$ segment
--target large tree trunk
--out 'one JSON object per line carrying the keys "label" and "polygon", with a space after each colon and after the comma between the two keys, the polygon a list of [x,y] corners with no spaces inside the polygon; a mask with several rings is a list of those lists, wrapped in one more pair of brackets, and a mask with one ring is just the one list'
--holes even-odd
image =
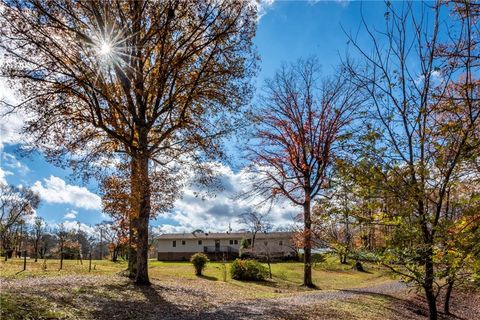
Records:
{"label": "large tree trunk", "polygon": [[428,254],[431,252],[427,252],[427,257],[425,265],[425,281],[424,288],[429,309],[429,320],[437,320],[438,316],[437,308],[436,303],[436,297],[434,293],[433,287],[434,271],[431,255]]}
{"label": "large tree trunk", "polygon": [[35,256],[35,260],[33,261],[37,262],[38,258],[38,240],[37,241],[36,239],[34,248]]}
{"label": "large tree trunk", "polygon": [[129,227],[129,236],[128,257],[128,277],[134,279],[136,278],[137,270],[137,252],[135,249],[136,244],[135,237],[135,232],[136,228],[134,226],[137,220],[135,217],[131,216],[130,218]]}
{"label": "large tree trunk", "polygon": [[309,287],[314,287],[312,280],[311,259],[311,205],[310,196],[311,195],[307,194],[304,205],[304,282],[304,286]]}
{"label": "large tree trunk", "polygon": [[133,210],[134,224],[133,224],[136,243],[136,248],[137,253],[136,260],[136,267],[137,267],[135,280],[136,284],[145,285],[150,284],[148,274],[148,227],[151,207],[150,200],[149,164],[149,157],[145,154],[139,153],[133,158],[132,173],[132,196],[134,205]]}

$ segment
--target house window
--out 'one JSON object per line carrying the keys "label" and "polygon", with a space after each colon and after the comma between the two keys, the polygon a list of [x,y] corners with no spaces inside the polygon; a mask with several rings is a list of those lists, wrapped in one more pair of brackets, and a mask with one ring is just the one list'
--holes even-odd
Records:
{"label": "house window", "polygon": [[232,240],[230,240],[230,245],[233,245],[234,241]]}
{"label": "house window", "polygon": [[198,240],[198,245],[202,245],[202,240]]}
{"label": "house window", "polygon": [[176,240],[172,241],[172,247],[176,247],[176,241],[174,241]]}
{"label": "house window", "polygon": [[186,243],[186,241],[184,240],[182,240],[182,245],[185,245]]}
{"label": "house window", "polygon": [[237,245],[238,245],[238,240],[234,240],[234,244]]}
{"label": "house window", "polygon": [[283,246],[283,241],[279,241],[279,245],[282,246]]}

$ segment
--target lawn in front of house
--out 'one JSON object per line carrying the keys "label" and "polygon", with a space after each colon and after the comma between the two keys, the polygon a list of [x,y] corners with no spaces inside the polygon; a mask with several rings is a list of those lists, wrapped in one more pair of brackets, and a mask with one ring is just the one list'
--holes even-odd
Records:
{"label": "lawn in front of house", "polygon": [[[149,274],[153,284],[151,289],[137,288],[127,278],[119,276],[127,267],[127,261],[113,262],[106,260],[92,260],[92,272],[88,271],[89,261],[63,260],[63,270],[59,270],[59,259],[46,260],[46,270],[43,266],[45,261],[27,260],[27,270],[23,271],[23,259],[11,259],[6,262],[0,261],[0,280],[4,284],[1,294],[2,318],[9,319],[31,318],[40,319],[70,319],[74,318],[91,319],[103,318],[107,314],[117,312],[115,308],[132,313],[132,318],[137,318],[142,308],[127,309],[129,304],[151,308],[158,304],[182,309],[194,305],[206,312],[216,305],[230,304],[262,298],[278,298],[304,294],[312,291],[301,286],[303,277],[303,262],[284,262],[272,263],[272,279],[258,282],[247,282],[230,279],[230,263],[209,262],[202,277],[197,277],[191,262],[163,262],[149,259]],[[323,290],[342,289],[374,285],[391,280],[383,269],[371,264],[366,264],[367,273],[354,271],[351,265],[340,265],[334,257],[328,257],[325,262],[315,265],[313,269],[313,278],[318,287]],[[103,306],[92,313],[91,309],[99,303]],[[157,296],[158,302],[153,301],[153,296]],[[227,272],[225,282],[223,269]]]}
{"label": "lawn in front of house", "polygon": [[[301,286],[303,278],[303,262],[279,262],[271,264],[272,272],[272,278],[262,282],[246,282],[233,280],[230,275],[230,263],[209,262],[204,271],[204,275],[201,279],[210,281],[210,285],[222,289],[227,286],[238,294],[253,298],[264,297],[272,297],[282,294],[292,293],[307,290]],[[6,262],[0,261],[0,278],[17,279],[32,277],[50,277],[81,274],[102,275],[112,275],[121,274],[127,267],[127,262],[123,261],[117,262],[112,262],[108,260],[92,260],[92,269],[89,273],[89,261],[64,260],[63,269],[59,270],[60,263],[58,259],[46,259],[46,268],[44,268],[44,260],[27,260],[27,269],[23,271],[23,259],[11,259]],[[334,256],[328,256],[325,262],[314,265],[312,273],[314,282],[322,290],[343,289],[365,286],[390,280],[385,270],[373,264],[366,264],[367,272],[360,272],[353,270],[352,266],[340,264]],[[151,279],[171,283],[181,280],[194,285],[199,278],[195,275],[193,265],[189,262],[166,262],[158,261],[151,259],[149,263],[149,272]]]}

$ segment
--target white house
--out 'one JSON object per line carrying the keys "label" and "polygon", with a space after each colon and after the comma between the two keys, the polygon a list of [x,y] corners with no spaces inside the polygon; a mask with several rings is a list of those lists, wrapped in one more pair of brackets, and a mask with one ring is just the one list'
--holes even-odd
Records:
{"label": "white house", "polygon": [[[195,233],[163,234],[157,238],[157,259],[163,261],[174,261],[189,260],[194,253],[201,252],[206,253],[211,260],[233,259],[239,256],[240,252],[254,256],[275,258],[292,257],[296,255],[292,240],[292,233],[286,232],[256,233],[254,247],[252,249],[253,235],[251,232],[227,232],[225,233]],[[248,242],[248,248],[241,249],[242,240]]]}

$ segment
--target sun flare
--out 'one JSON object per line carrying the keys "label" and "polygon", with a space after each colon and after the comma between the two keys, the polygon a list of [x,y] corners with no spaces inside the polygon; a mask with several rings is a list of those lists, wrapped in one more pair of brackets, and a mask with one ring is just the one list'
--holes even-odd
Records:
{"label": "sun flare", "polygon": [[112,46],[107,42],[103,42],[99,48],[99,54],[104,55],[108,55],[110,54],[112,50]]}

